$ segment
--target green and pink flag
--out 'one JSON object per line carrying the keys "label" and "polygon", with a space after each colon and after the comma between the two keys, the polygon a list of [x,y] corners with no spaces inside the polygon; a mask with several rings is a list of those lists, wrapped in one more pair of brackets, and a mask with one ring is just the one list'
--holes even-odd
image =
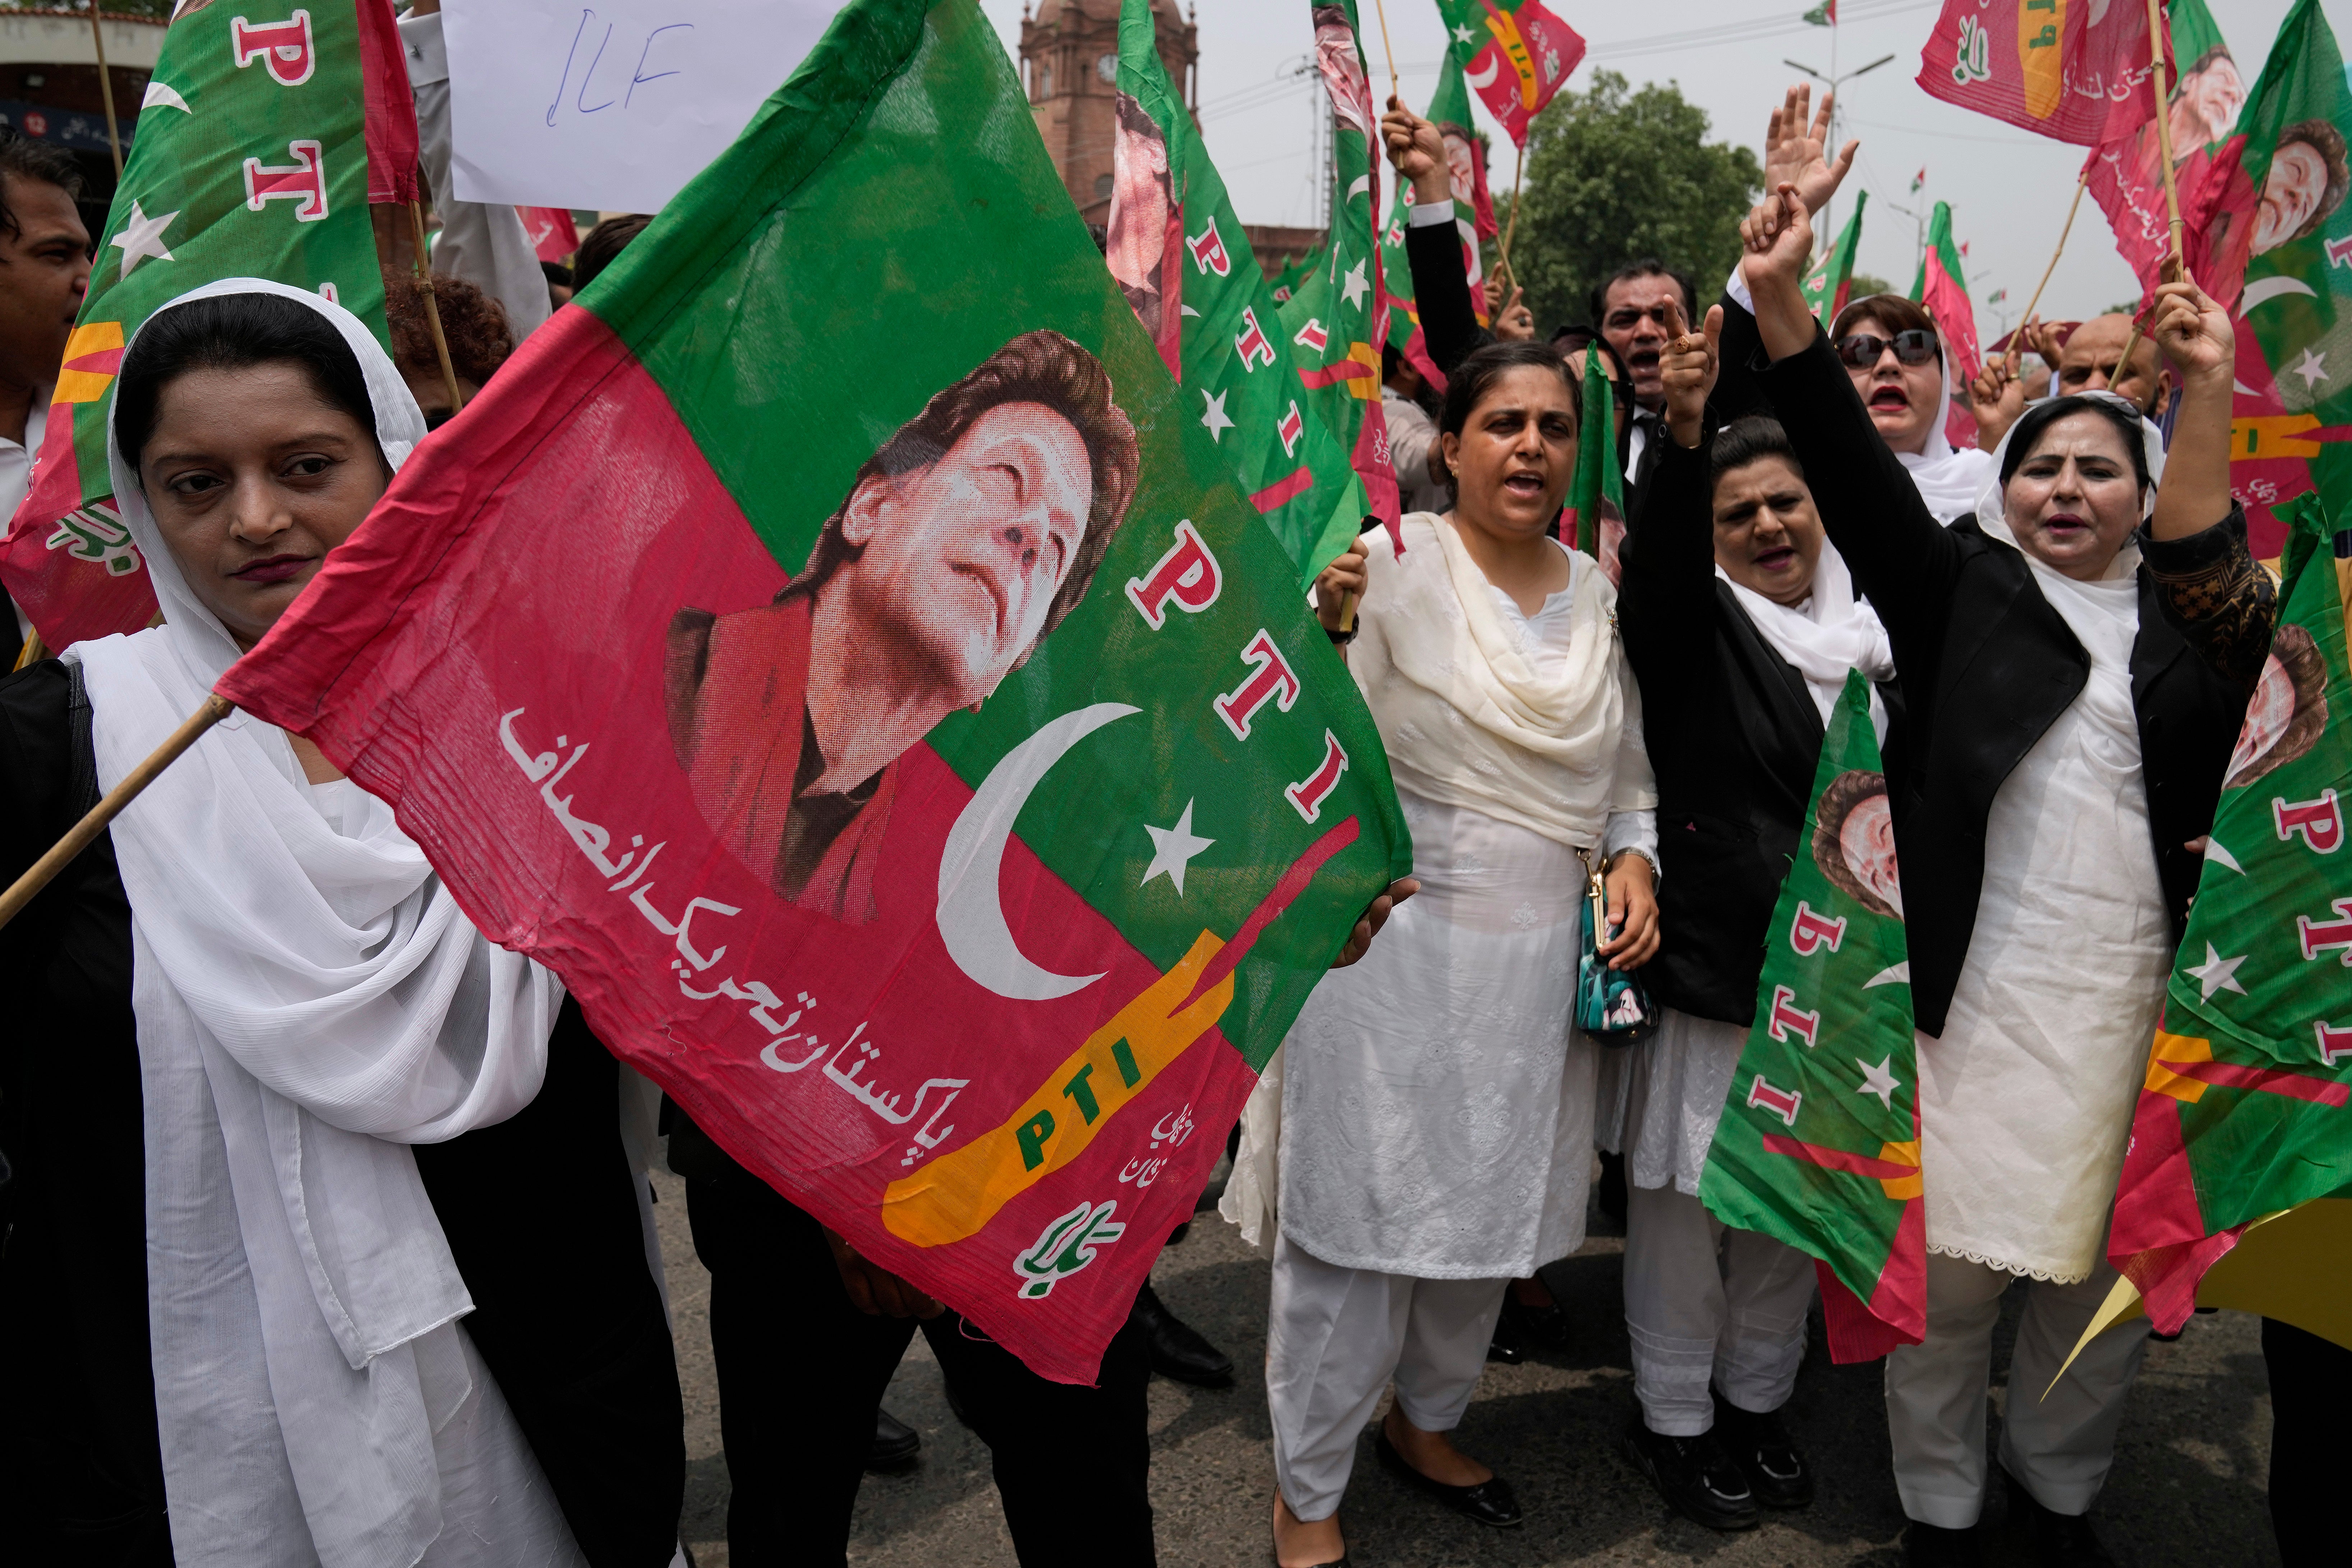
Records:
{"label": "green and pink flag", "polygon": [[[1481,240],[1497,233],[1486,177],[1485,135],[1475,127],[1463,70],[1469,51],[1451,42],[1426,116],[1436,125],[1445,148],[1457,236],[1475,315],[1482,326],[1486,324]],[[1381,234],[1381,268],[1390,306],[1389,342],[1442,394],[1448,379],[1430,357],[1422,326],[1407,245],[1408,224],[1412,208],[1411,187],[1400,184],[1391,216]]]}
{"label": "green and pink flag", "polygon": [[384,339],[382,279],[368,205],[415,198],[419,132],[390,0],[316,0],[303,7],[182,6],[168,26],[120,186],[98,243],[92,279],[58,374],[29,490],[0,545],[0,580],[49,647],[146,626],[157,607],[142,560],[113,504],[105,443],[110,389],[126,341],[160,305],[215,279],[250,275],[319,292],[353,310]]}
{"label": "green and pink flag", "polygon": [[[2171,48],[2179,64],[2179,77],[2168,76],[2168,127],[2191,271],[2207,289],[2228,304],[2235,286],[2225,291],[2206,247],[2196,238],[2206,226],[2200,217],[2221,191],[2207,187],[2217,173],[2216,155],[2233,132],[2243,96],[2238,67],[2203,0],[2171,0],[2166,16]],[[2163,180],[2162,157],[2156,120],[2152,117],[2092,150],[2083,170],[2084,184],[2106,215],[2120,254],[2140,280],[2144,303],[2153,299],[2170,247],[2169,213]]]}
{"label": "green and pink flag", "polygon": [[1977,429],[1965,390],[1981,368],[1977,332],[1963,269],[1964,248],[1955,241],[1949,204],[1938,200],[1934,205],[1920,268],[1909,298],[1921,303],[1937,328],[1945,351],[1944,372],[1954,388],[1947,417],[1946,435],[1954,448],[1972,447],[1977,442]]}
{"label": "green and pink flag", "polygon": [[2104,5],[2078,0],[1945,0],[1941,14],[1922,50],[1917,85],[1931,96],[2060,141],[2089,145],[2109,142],[2150,119],[2155,110],[2148,7],[2139,0],[2113,0]]}
{"label": "green and pink flag", "polygon": [[1870,683],[1852,672],[1825,735],[1805,826],[1769,928],[1754,1024],[1737,1067],[1703,1174],[1699,1196],[1719,1221],[1778,1238],[1816,1258],[1832,1356],[1840,1363],[1871,1360],[1924,1337],[1926,1250],[1914,1026],[1906,936],[1886,781],[1870,712]]}
{"label": "green and pink flag", "polygon": [[1869,193],[1858,190],[1853,213],[1801,286],[1806,303],[1826,329],[1849,302],[1863,217]]}
{"label": "green and pink flag", "polygon": [[1601,563],[1612,584],[1621,581],[1621,546],[1626,531],[1622,475],[1618,462],[1613,384],[1605,373],[1602,352],[1597,344],[1585,352],[1581,382],[1579,445],[1576,464],[1561,521],[1561,537]]}
{"label": "green and pink flag", "polygon": [[1293,348],[1307,415],[1319,416],[1349,457],[1366,497],[1365,513],[1396,529],[1400,500],[1382,413],[1381,349],[1389,333],[1389,304],[1381,261],[1381,163],[1375,151],[1378,121],[1359,41],[1355,1],[1310,2],[1315,57],[1331,104],[1333,145],[1330,237],[1314,269],[1302,277],[1279,309],[1281,330]]}
{"label": "green and pink flag", "polygon": [[1280,329],[1278,308],[1219,175],[1158,51],[1150,0],[1125,0],[1122,13],[1113,184],[1106,247],[1111,272],[1213,444],[1227,455],[1244,493],[1265,519],[1307,583],[1354,541],[1370,511],[1361,485],[1311,397],[1296,381],[1296,344]]}
{"label": "green and pink flag", "polygon": [[2352,531],[2337,531],[2315,494],[2283,508],[2288,523],[2280,622],[2224,782],[2196,900],[2168,991],[2165,1018],[2155,1039],[2119,1186],[2108,1249],[2111,1262],[2137,1289],[2158,1332],[2176,1332],[2194,1308],[2199,1279],[2263,1218],[2352,1186],[2352,856],[2347,857],[2347,780],[2352,780],[2352,671],[2347,671],[2346,602],[2352,584]]}
{"label": "green and pink flag", "polygon": [[1367,903],[1412,862],[1377,729],[1299,591],[1298,570],[1112,280],[1046,153],[1003,44],[970,0],[855,0],[743,132],[410,463],[289,615],[219,685],[239,707],[304,734],[397,816],[484,931],[557,971],[614,1053],[656,1080],[730,1154],[870,1258],[950,1304],[1046,1377],[1088,1383],[1165,1237],[1187,1218],[1247,1090]]}
{"label": "green and pink flag", "polygon": [[1539,0],[1435,0],[1449,34],[1449,58],[1464,61],[1466,85],[1478,93],[1517,146],[1525,147],[1529,125],[1572,73],[1586,51],[1585,40]]}

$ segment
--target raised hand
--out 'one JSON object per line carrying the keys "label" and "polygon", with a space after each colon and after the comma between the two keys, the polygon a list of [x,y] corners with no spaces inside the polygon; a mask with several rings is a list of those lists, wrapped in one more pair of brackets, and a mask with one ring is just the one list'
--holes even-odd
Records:
{"label": "raised hand", "polygon": [[1810,216],[1792,183],[1783,180],[1739,224],[1744,250],[1739,268],[1753,298],[1759,331],[1768,353],[1776,361],[1803,351],[1811,342],[1819,327],[1803,301],[1801,282],[1811,265],[1812,237]]}
{"label": "raised hand", "polygon": [[1402,177],[1412,185],[1414,205],[1425,205],[1452,201],[1452,188],[1444,140],[1433,123],[1413,113],[1393,96],[1381,121],[1381,134],[1391,160]]}
{"label": "raised hand", "polygon": [[2233,505],[2230,481],[2235,335],[2228,313],[2168,262],[2168,280],[2158,287],[2150,335],[2181,379],[2164,472],[2148,527],[2158,539],[2179,539],[2216,525],[2231,515]]}
{"label": "raised hand", "polygon": [[1706,401],[1715,381],[1723,314],[1720,305],[1710,308],[1699,332],[1689,331],[1678,301],[1669,301],[1669,330],[1674,335],[1659,358],[1664,388],[1666,421],[1672,437],[1681,447],[1696,448],[1700,443]]}
{"label": "raised hand", "polygon": [[1351,623],[1353,606],[1368,587],[1367,550],[1360,538],[1320,572],[1315,584],[1316,609],[1319,621],[1330,631],[1345,631]]}
{"label": "raised hand", "polygon": [[1524,289],[1515,285],[1510,289],[1508,299],[1496,309],[1494,304],[1495,296],[1499,292],[1499,285],[1490,282],[1488,286],[1491,329],[1498,342],[1531,341],[1537,333],[1531,310],[1523,302]]}
{"label": "raised hand", "polygon": [[1969,387],[1969,409],[1978,426],[1979,448],[1989,452],[1995,449],[2011,426],[2021,416],[2025,403],[2024,383],[2021,373],[2020,353],[2015,338],[2008,353],[1989,359]]}
{"label": "raised hand", "polygon": [[1818,113],[1808,120],[1811,88],[1798,85],[1789,89],[1783,104],[1771,110],[1765,144],[1764,183],[1768,191],[1784,183],[1793,184],[1809,215],[1818,214],[1838,189],[1851,169],[1860,141],[1850,139],[1832,160],[1826,158],[1834,94],[1824,93]]}
{"label": "raised hand", "polygon": [[2190,280],[2184,279],[2160,284],[2149,336],[2180,374],[2184,386],[2192,380],[2231,377],[2234,363],[2234,330],[2227,313]]}

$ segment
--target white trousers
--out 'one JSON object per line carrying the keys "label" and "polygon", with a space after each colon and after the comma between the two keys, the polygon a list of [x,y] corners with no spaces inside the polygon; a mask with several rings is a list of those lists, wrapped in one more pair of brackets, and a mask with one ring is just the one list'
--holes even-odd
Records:
{"label": "white trousers", "polygon": [[1268,1330],[1267,1384],[1277,1484],[1294,1516],[1305,1522],[1328,1518],[1337,1510],[1350,1474],[1358,1440],[1392,1378],[1402,1418],[1423,1431],[1448,1431],[1457,1426],[1476,1387],[1507,1281],[1501,1279],[1432,1279],[1344,1268],[1318,1259],[1281,1235],[1275,1248]]}
{"label": "white trousers", "polygon": [[1813,1261],[1808,1255],[1765,1235],[1723,1225],[1696,1197],[1673,1187],[1629,1188],[1623,1300],[1633,1350],[1635,1391],[1647,1428],[1663,1436],[1695,1436],[1712,1428],[1711,1379],[1734,1406],[1759,1414],[1777,1410],[1790,1396],[1805,1349],[1805,1317],[1816,1286]]}
{"label": "white trousers", "polygon": [[[2086,1346],[2054,1388],[2050,1384],[2117,1278],[2102,1258],[2089,1279],[2069,1285],[2033,1280],[2014,1347],[2000,1455],[2001,1466],[2046,1508],[2066,1516],[2086,1513],[2108,1473],[2127,1392],[2147,1343],[2146,1320],[2111,1329]],[[1927,1258],[1927,1311],[1925,1342],[1895,1349],[1886,1360],[1885,1388],[1894,1468],[1904,1511],[1912,1520],[1948,1529],[1967,1529],[1978,1521],[1983,1504],[1991,1340],[2004,1293],[2014,1275],[1943,1254]]]}

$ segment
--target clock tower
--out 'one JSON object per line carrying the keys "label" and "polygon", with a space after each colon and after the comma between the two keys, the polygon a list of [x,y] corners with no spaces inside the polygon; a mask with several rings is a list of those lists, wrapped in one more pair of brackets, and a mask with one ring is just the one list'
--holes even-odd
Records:
{"label": "clock tower", "polygon": [[[1117,79],[1120,0],[1041,0],[1033,16],[1024,11],[1019,51],[1024,84],[1037,126],[1075,204],[1090,223],[1107,222],[1112,180],[1114,108]],[[1197,110],[1197,29],[1192,22],[1179,16],[1172,0],[1151,0],[1158,47],[1166,68],[1189,105]]]}

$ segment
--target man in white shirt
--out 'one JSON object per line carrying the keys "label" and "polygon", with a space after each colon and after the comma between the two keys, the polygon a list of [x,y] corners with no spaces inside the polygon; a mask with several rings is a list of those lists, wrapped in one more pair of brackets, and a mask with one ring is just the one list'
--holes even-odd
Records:
{"label": "man in white shirt", "polygon": [[[75,204],[81,180],[71,157],[61,149],[0,127],[0,527],[14,515],[29,488],[33,460],[44,434],[50,395],[91,274],[90,239]],[[9,606],[20,638],[29,630]]]}

